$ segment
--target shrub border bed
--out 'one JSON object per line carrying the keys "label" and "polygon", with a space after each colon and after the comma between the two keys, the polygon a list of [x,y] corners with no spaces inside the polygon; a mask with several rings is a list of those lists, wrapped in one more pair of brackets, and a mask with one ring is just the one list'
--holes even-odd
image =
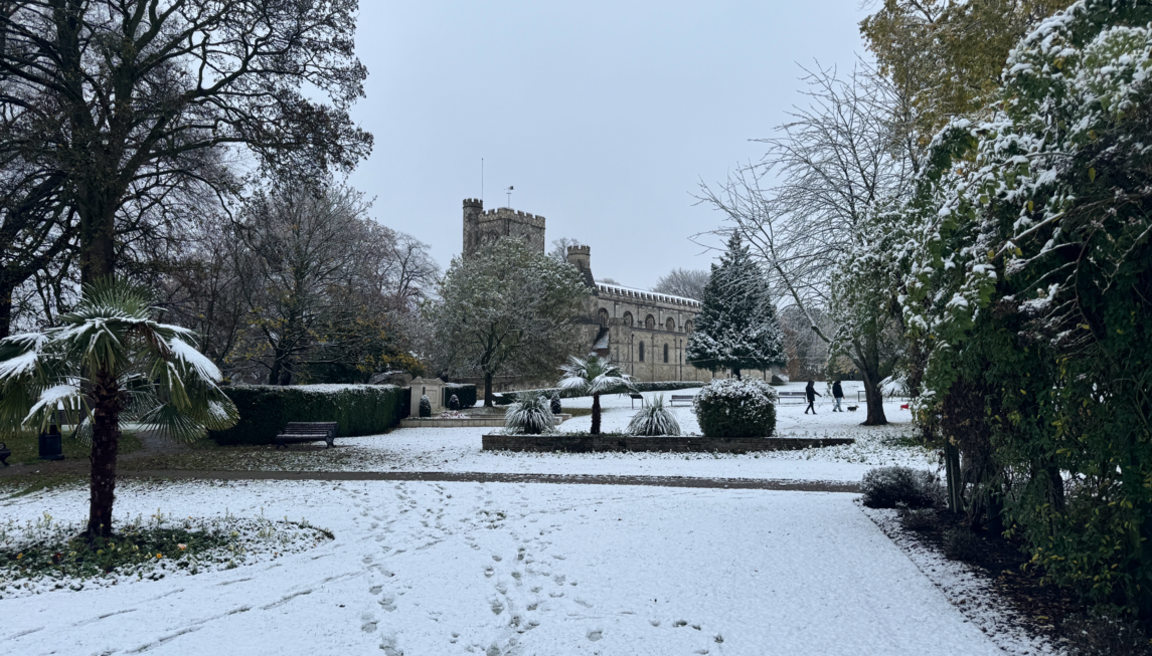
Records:
{"label": "shrub border bed", "polygon": [[759,438],[751,437],[713,438],[693,436],[687,437],[647,437],[612,434],[591,435],[569,434],[537,435],[515,435],[487,434],[482,436],[482,451],[552,452],[584,453],[597,452],[701,452],[744,453],[758,451],[793,450],[852,444],[856,440],[849,438]]}

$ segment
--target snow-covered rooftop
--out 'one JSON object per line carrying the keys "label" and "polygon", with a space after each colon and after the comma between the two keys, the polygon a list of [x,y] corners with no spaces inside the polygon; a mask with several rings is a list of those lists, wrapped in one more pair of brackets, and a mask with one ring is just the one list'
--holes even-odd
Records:
{"label": "snow-covered rooftop", "polygon": [[700,306],[700,301],[695,299],[627,287],[620,285],[596,282],[596,285],[599,291],[613,293],[648,300],[658,301],[680,305],[687,305],[696,307]]}

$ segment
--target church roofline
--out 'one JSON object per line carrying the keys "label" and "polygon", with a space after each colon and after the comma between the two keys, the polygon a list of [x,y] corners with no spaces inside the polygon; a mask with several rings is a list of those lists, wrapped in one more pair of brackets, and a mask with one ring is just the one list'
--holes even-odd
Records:
{"label": "church roofline", "polygon": [[698,300],[685,297],[676,296],[605,283],[597,282],[596,286],[599,291],[609,293],[616,294],[638,299],[663,302],[676,305],[684,305],[690,307],[698,308],[703,305]]}

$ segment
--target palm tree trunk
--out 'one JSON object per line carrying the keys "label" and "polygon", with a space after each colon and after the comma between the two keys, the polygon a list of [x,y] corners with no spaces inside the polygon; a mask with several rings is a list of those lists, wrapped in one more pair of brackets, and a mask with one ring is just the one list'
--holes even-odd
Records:
{"label": "palm tree trunk", "polygon": [[118,442],[120,434],[118,416],[122,408],[122,398],[116,378],[106,371],[102,371],[97,374],[93,391],[94,405],[93,412],[94,416],[92,446],[90,458],[91,467],[90,480],[90,514],[85,535],[90,538],[111,536],[112,532],[112,521]]}
{"label": "palm tree trunk", "polygon": [[592,394],[593,398],[592,411],[592,424],[590,432],[591,434],[596,435],[600,434],[601,418],[600,393]]}

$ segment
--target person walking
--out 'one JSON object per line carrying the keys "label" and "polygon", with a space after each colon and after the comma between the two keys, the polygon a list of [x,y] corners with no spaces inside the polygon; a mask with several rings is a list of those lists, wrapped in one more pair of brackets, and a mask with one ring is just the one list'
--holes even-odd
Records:
{"label": "person walking", "polygon": [[832,394],[834,398],[834,406],[833,411],[838,411],[842,412],[841,403],[844,395],[840,380],[838,379],[833,383],[832,390]]}
{"label": "person walking", "polygon": [[812,414],[816,414],[814,407],[814,401],[816,396],[823,396],[816,392],[814,386],[814,381],[810,380],[807,384],[805,391],[808,402],[808,405],[804,414],[808,414],[811,410]]}

